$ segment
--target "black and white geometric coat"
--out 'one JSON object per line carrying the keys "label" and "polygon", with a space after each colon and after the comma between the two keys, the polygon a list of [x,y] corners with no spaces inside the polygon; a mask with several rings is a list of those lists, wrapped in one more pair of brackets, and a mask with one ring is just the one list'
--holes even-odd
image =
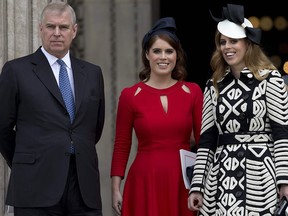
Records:
{"label": "black and white geometric coat", "polygon": [[241,72],[240,79],[235,79],[229,69],[222,80],[218,82],[219,92],[219,97],[212,84],[212,80],[208,80],[204,93],[204,98],[201,134],[190,192],[195,191],[203,192],[203,205],[198,215],[213,216],[271,216],[275,211],[279,192],[277,185],[282,184],[288,184],[288,98],[286,86],[278,71],[264,70],[258,72],[262,76],[268,75],[264,80],[258,81],[248,69],[244,68]]}

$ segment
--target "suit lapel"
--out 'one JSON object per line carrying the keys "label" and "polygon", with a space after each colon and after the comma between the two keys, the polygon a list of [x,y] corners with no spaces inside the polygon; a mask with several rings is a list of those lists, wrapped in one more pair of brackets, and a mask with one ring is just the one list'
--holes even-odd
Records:
{"label": "suit lapel", "polygon": [[[39,79],[43,84],[59,102],[65,109],[65,104],[63,99],[58,85],[56,81],[52,70],[50,66],[48,61],[45,56],[42,52],[40,48],[34,53],[32,60],[32,63],[34,66],[33,72],[37,75]],[[85,89],[84,90],[85,86],[86,75],[84,69],[84,65],[79,61],[71,56],[70,56],[73,74],[74,80],[75,100],[76,110],[75,114],[77,115],[77,111],[78,111],[82,100]]]}
{"label": "suit lapel", "polygon": [[70,56],[72,68],[74,80],[75,99],[76,111],[76,115],[81,103],[83,98],[83,95],[85,91],[85,85],[86,75],[84,70],[84,66],[81,62],[74,58]]}
{"label": "suit lapel", "polygon": [[52,70],[50,66],[48,61],[45,56],[39,48],[34,54],[32,60],[32,64],[35,66],[33,70],[36,75],[43,84],[50,92],[59,102],[65,109],[65,104],[63,99],[59,88],[56,81]]}

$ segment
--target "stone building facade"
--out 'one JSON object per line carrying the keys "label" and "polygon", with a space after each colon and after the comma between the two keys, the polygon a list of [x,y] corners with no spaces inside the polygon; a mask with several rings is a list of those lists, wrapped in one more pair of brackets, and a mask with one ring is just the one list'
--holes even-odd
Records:
{"label": "stone building facade", "polygon": [[[102,137],[100,141],[96,146],[99,156],[101,179],[101,189],[103,205],[103,216],[113,216],[111,200],[110,179],[110,168],[114,137],[116,111],[119,94],[123,87],[133,85],[138,79],[138,72],[141,66],[141,42],[142,38],[158,15],[159,0],[67,0],[75,10],[78,18],[79,30],[78,35],[73,44],[72,51],[76,56],[101,66],[104,76],[106,100],[106,119]],[[0,0],[0,68],[6,61],[29,54],[35,51],[41,44],[38,34],[38,25],[41,12],[45,5],[54,0]],[[10,171],[2,157],[0,155],[0,216],[13,216],[13,209],[5,205],[5,197]],[[135,152],[136,146],[135,144],[132,151]]]}

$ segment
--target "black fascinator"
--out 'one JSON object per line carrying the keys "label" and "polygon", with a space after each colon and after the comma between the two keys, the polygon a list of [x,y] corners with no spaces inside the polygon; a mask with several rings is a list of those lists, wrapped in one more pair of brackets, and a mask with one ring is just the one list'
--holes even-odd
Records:
{"label": "black fascinator", "polygon": [[240,5],[232,4],[227,4],[227,7],[223,7],[222,10],[222,16],[221,18],[217,18],[212,15],[211,10],[210,13],[211,17],[217,22],[218,22],[217,28],[221,34],[222,34],[228,37],[237,39],[246,37],[253,42],[257,44],[260,44],[261,40],[261,30],[253,27],[252,23],[247,19],[244,16],[244,6]]}
{"label": "black fascinator", "polygon": [[176,34],[176,30],[177,30],[174,18],[172,17],[166,17],[159,19],[154,25],[150,31],[146,33],[142,41],[142,48],[145,49],[147,48],[147,43],[154,35],[161,34],[165,34],[169,35],[172,39],[178,42],[179,40]]}

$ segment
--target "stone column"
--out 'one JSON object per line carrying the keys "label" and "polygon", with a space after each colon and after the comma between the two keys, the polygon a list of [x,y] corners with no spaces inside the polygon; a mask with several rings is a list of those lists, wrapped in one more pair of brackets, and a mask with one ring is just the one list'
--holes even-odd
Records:
{"label": "stone column", "polygon": [[[138,81],[138,72],[141,66],[141,42],[144,35],[150,28],[153,22],[152,18],[153,4],[160,1],[142,0],[84,0],[84,11],[83,18],[84,30],[83,34],[84,48],[84,55],[85,59],[96,64],[100,65],[103,71],[105,84],[106,106],[106,112],[105,123],[102,137],[96,147],[98,152],[101,180],[101,190],[103,205],[103,215],[108,216],[113,215],[111,199],[111,188],[110,169],[114,140],[116,112],[118,100],[121,90],[125,87],[132,85]],[[135,155],[137,144],[134,138],[128,169]],[[158,16],[158,14],[153,15]]]}
{"label": "stone column", "polygon": [[[106,118],[102,137],[96,147],[98,151],[101,180],[101,190],[103,205],[103,215],[108,216],[113,215],[111,200],[111,192],[110,169],[114,140],[116,112],[119,94],[124,87],[132,85],[138,81],[138,74],[141,64],[141,44],[142,38],[151,26],[153,22],[154,17],[158,17],[157,11],[160,0],[67,0],[75,10],[78,18],[79,30],[76,40],[73,42],[72,51],[78,57],[96,64],[100,65],[103,71],[105,85],[106,107]],[[7,60],[23,56],[33,52],[41,45],[38,33],[38,25],[41,12],[45,5],[50,2],[55,0],[0,0],[0,69]],[[7,209],[4,203],[7,185],[10,171],[2,157],[0,155],[0,216],[13,216],[13,208]],[[127,167],[129,167],[135,155],[137,144],[134,138],[131,158]]]}

